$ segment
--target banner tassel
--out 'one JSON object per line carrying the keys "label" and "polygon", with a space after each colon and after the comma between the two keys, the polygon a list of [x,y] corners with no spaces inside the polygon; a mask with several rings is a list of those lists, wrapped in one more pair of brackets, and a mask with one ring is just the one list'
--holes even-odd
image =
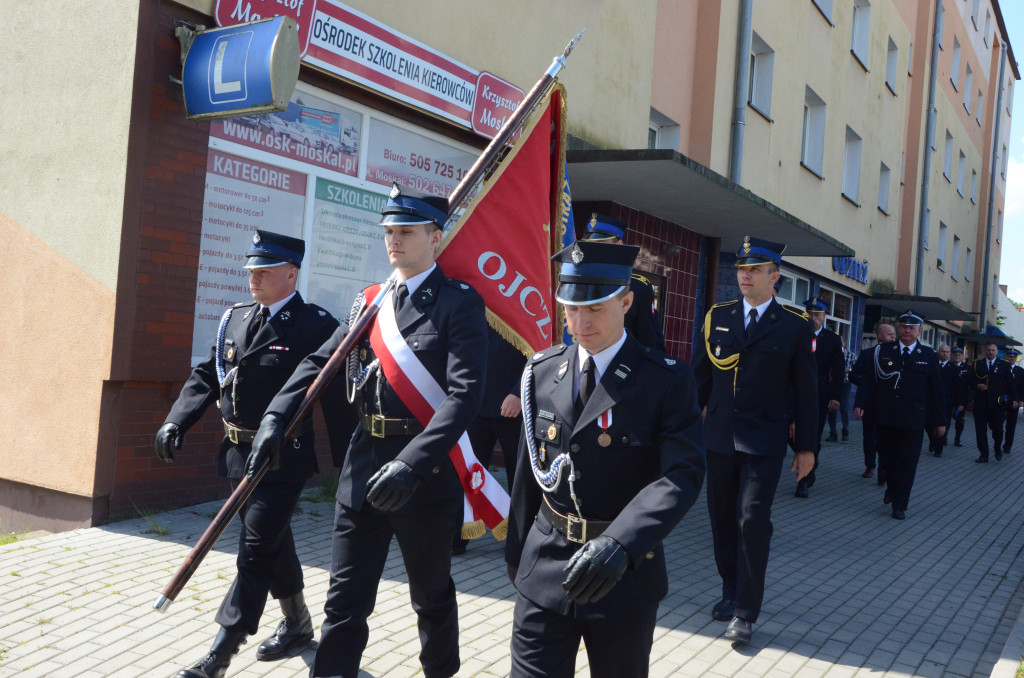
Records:
{"label": "banner tassel", "polygon": [[508,528],[508,519],[506,518],[492,529],[492,536],[499,541],[503,541],[507,538]]}
{"label": "banner tassel", "polygon": [[[461,539],[476,539],[485,535],[486,533],[486,528],[485,523],[481,520],[475,520],[475,521],[464,523],[461,530]],[[502,527],[500,523],[498,527]],[[505,530],[507,533],[507,526]]]}

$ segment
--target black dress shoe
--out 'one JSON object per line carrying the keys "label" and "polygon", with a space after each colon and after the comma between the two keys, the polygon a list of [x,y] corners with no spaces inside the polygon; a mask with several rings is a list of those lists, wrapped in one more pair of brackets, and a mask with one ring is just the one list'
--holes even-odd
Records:
{"label": "black dress shoe", "polygon": [[262,642],[258,648],[256,654],[257,659],[261,661],[270,661],[294,656],[300,653],[308,647],[314,636],[313,627],[308,609],[304,601],[303,593],[301,591],[295,595],[278,600],[285,617],[279,624],[274,635]]}
{"label": "black dress shoe", "polygon": [[893,518],[899,520],[903,520],[906,518],[904,510],[894,509],[893,508],[892,515]]}
{"label": "black dress shoe", "polygon": [[975,458],[975,463],[988,463],[988,458],[986,457],[979,456],[976,460]]}
{"label": "black dress shoe", "polygon": [[837,442],[838,438],[837,433],[833,431],[829,435],[826,440],[829,442]]}
{"label": "black dress shoe", "polygon": [[214,652],[210,652],[197,664],[190,668],[179,671],[175,678],[224,678],[231,660],[222,660],[220,656]]}
{"label": "black dress shoe", "polygon": [[1003,450],[1003,454],[1005,455],[1009,455],[1011,451],[1011,448],[1008,446],[1004,446]]}
{"label": "black dress shoe", "polygon": [[877,477],[877,485],[881,486],[885,485],[887,481],[887,473],[884,469],[879,469]]}
{"label": "black dress shoe", "polygon": [[451,555],[462,555],[466,553],[468,540],[457,539],[453,541],[451,549]]}
{"label": "black dress shoe", "polygon": [[841,435],[841,440],[844,442],[848,441],[849,437],[849,432],[847,431],[843,431]]}
{"label": "black dress shoe", "polygon": [[736,605],[736,601],[722,598],[713,608],[712,613],[712,618],[716,621],[728,621],[733,617],[733,613]]}
{"label": "black dress shoe", "polygon": [[998,449],[995,452],[995,458],[998,462],[1002,459],[1003,455],[1002,451]]}
{"label": "black dress shoe", "polygon": [[737,643],[746,643],[750,641],[752,636],[752,623],[738,617],[733,617],[726,630],[724,636],[727,639]]}
{"label": "black dress shoe", "polygon": [[963,447],[963,445],[959,440],[955,440],[954,442],[954,446],[957,447]]}
{"label": "black dress shoe", "polygon": [[892,503],[892,496],[890,491],[891,490],[887,489],[886,490],[883,497],[883,504],[887,505]]}
{"label": "black dress shoe", "polygon": [[796,487],[795,493],[795,497],[800,498],[809,498],[808,484],[804,481],[799,481]]}

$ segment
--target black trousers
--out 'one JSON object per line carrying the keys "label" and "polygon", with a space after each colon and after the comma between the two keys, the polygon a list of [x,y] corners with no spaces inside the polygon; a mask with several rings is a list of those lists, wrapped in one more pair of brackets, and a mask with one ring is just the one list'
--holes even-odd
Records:
{"label": "black trousers", "polygon": [[758,618],[764,595],[765,577],[773,528],[771,520],[771,510],[785,457],[767,457],[751,455],[736,451],[731,456],[707,450],[707,496],[717,569],[722,580],[722,598],[736,601],[735,616],[754,623]]}
{"label": "black trousers", "polygon": [[955,438],[955,442],[959,442],[965,427],[965,411],[958,411],[954,410],[953,418],[954,422]]}
{"label": "black trousers", "polygon": [[[862,424],[863,439],[862,444],[865,468],[869,469],[875,469],[878,452],[876,425],[874,417],[870,413],[865,413],[861,420]],[[880,466],[880,471],[885,467]]]}
{"label": "black trousers", "polygon": [[945,446],[948,444],[948,433],[951,421],[955,407],[946,418],[943,424],[946,429],[942,436],[936,437],[930,429],[927,433],[930,443],[930,447],[935,453],[940,454]]}
{"label": "black trousers", "polygon": [[585,643],[592,678],[647,678],[649,671],[649,663],[658,606],[654,604],[641,612],[619,617],[581,619],[542,609],[521,595],[517,595],[511,644],[512,662],[510,678],[572,678],[575,674],[575,662],[581,639]]}
{"label": "black trousers", "polygon": [[906,510],[908,505],[919,459],[924,435],[924,431],[919,428],[915,429],[890,426],[879,424],[877,430],[879,458],[887,472],[887,490],[891,495],[893,509]]}
{"label": "black trousers", "polygon": [[[241,529],[239,539],[236,576],[216,615],[216,622],[225,628],[242,630],[251,635],[257,632],[269,593],[276,599],[286,598],[303,591],[303,576],[300,562],[296,554],[290,521],[304,485],[304,480],[283,483],[260,483],[240,511]],[[240,481],[231,479],[232,491],[237,487]]]}
{"label": "black trousers", "polygon": [[426,678],[449,678],[459,671],[458,617],[455,586],[450,575],[451,541],[462,520],[462,503],[448,509],[387,513],[379,512],[366,504],[363,510],[356,510],[337,503],[332,541],[331,577],[320,640],[310,674],[311,678],[357,678],[359,663],[369,635],[367,619],[372,612],[392,537],[398,538],[408,580],[412,605],[417,617],[421,646],[420,661]]}
{"label": "black trousers", "polygon": [[1013,408],[1006,411],[1005,432],[1004,442],[1003,444],[1004,450],[1009,450],[1012,446],[1014,439],[1015,431],[1020,411],[1019,408]]}
{"label": "black trousers", "polygon": [[976,399],[974,411],[974,417],[977,442],[981,458],[987,459],[989,453],[988,430],[991,429],[995,450],[1001,451],[1003,438],[1003,426],[1006,412],[1004,408],[999,406],[988,407],[984,405],[979,407]]}

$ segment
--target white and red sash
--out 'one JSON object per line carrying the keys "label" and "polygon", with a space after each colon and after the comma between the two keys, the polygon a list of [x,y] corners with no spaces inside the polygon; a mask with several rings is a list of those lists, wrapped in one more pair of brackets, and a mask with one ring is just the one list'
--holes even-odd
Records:
{"label": "white and red sash", "polygon": [[[448,395],[427,370],[409,347],[397,326],[393,305],[389,299],[384,299],[368,334],[371,347],[389,384],[420,424],[425,427]],[[479,462],[473,451],[467,434],[463,431],[458,442],[449,454],[465,493],[463,538],[476,538],[484,533],[484,524],[498,540],[505,539],[510,500],[503,488]],[[364,293],[366,299],[375,299],[381,288],[380,283],[367,288]]]}

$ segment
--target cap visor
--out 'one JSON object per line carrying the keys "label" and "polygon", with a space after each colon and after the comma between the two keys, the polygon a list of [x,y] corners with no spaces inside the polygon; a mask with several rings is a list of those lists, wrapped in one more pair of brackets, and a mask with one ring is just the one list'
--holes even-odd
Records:
{"label": "cap visor", "polygon": [[378,225],[414,225],[435,223],[433,220],[427,219],[420,216],[405,214],[386,214],[382,218]]}
{"label": "cap visor", "polygon": [[605,241],[618,240],[619,236],[618,235],[595,231],[585,233],[582,239],[590,241]]}
{"label": "cap visor", "polygon": [[251,256],[247,258],[247,262],[244,267],[245,269],[265,268],[283,265],[291,262],[264,256]]}
{"label": "cap visor", "polygon": [[746,257],[737,259],[735,266],[754,266],[764,264],[768,264],[777,263],[771,260],[758,257]]}
{"label": "cap visor", "polygon": [[573,283],[562,283],[557,288],[555,297],[558,302],[570,306],[578,306],[595,304],[613,298],[623,290],[628,289],[628,285],[617,286],[613,285],[596,285]]}

